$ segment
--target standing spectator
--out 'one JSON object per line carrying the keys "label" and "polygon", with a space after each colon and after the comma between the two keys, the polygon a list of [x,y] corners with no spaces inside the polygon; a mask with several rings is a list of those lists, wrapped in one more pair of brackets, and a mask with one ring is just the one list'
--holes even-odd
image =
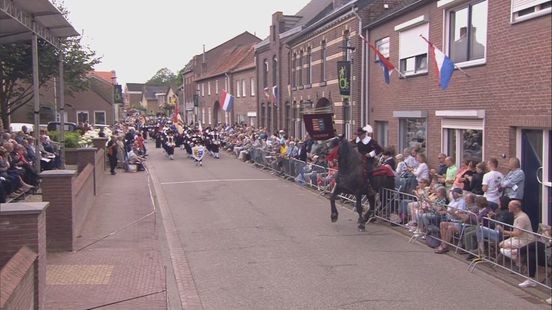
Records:
{"label": "standing spectator", "polygon": [[523,201],[524,191],[525,174],[520,168],[520,162],[518,158],[513,157],[509,159],[509,171],[505,177],[501,180],[500,186],[503,191],[504,196],[501,202],[503,205],[507,205],[512,200],[518,200]]}
{"label": "standing spectator", "polygon": [[445,177],[443,181],[445,185],[445,186],[449,191],[452,187],[457,173],[457,167],[456,167],[454,158],[450,156],[449,156],[445,158],[445,162],[447,165],[447,170],[445,174]]}
{"label": "standing spectator", "polygon": [[484,193],[482,189],[482,180],[484,175],[487,171],[486,170],[486,166],[484,162],[481,162],[476,165],[476,169],[475,173],[470,176],[466,177],[469,183],[469,191],[470,191],[474,194],[479,195],[483,195]]}
{"label": "standing spectator", "polygon": [[412,148],[411,148],[409,153],[405,160],[406,165],[410,168],[417,168],[418,164],[419,164],[417,160],[416,159],[418,153],[418,149],[414,147]]}
{"label": "standing spectator", "polygon": [[498,166],[498,160],[495,158],[490,158],[487,163],[490,171],[484,174],[482,182],[482,187],[484,195],[489,203],[489,205],[493,210],[497,209],[500,203],[499,201],[500,197],[500,185],[504,176],[503,174],[496,170]]}
{"label": "standing spectator", "polygon": [[429,180],[429,170],[428,166],[426,162],[426,156],[422,153],[418,153],[416,157],[416,161],[418,162],[418,166],[414,169],[410,167],[410,171],[416,176],[416,180],[417,180],[419,184],[421,180]]}
{"label": "standing spectator", "polygon": [[[457,172],[456,176],[453,183],[453,188],[457,188],[464,189],[464,188],[465,182],[464,184],[466,174],[470,175],[473,174],[473,173],[475,169],[475,165],[471,166],[471,160],[465,159],[463,163],[463,166],[458,169]],[[471,170],[472,168],[473,166],[473,171]]]}
{"label": "standing spectator", "polygon": [[307,149],[306,142],[299,141],[298,144],[298,154],[296,157],[296,159],[301,160],[299,161],[306,162],[307,160],[307,153],[308,153]]}
{"label": "standing spectator", "polygon": [[118,144],[116,138],[118,138],[114,135],[112,135],[109,140],[107,146],[107,153],[110,165],[110,171],[111,175],[115,175],[116,174],[115,170],[117,166],[117,164]]}
{"label": "standing spectator", "polygon": [[442,153],[438,153],[438,158],[439,164],[437,169],[432,169],[431,168],[430,173],[432,180],[439,184],[445,186],[444,182],[439,182],[439,178],[440,179],[444,180],[448,166],[445,162],[446,156],[446,154]]}

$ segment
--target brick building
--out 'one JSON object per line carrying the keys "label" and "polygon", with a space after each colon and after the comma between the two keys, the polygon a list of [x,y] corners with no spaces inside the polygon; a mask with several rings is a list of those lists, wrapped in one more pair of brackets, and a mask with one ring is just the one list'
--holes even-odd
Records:
{"label": "brick building", "polygon": [[123,99],[124,97],[124,107],[126,108],[130,108],[139,106],[143,96],[143,87],[146,85],[142,83],[126,83],[125,86]]}
{"label": "brick building", "polygon": [[[551,190],[552,168],[550,154],[552,149],[551,40],[552,32],[551,1],[525,1],[521,7],[519,1],[476,1],[442,0],[438,1],[408,1],[398,10],[390,10],[381,17],[365,25],[364,35],[401,71],[404,77],[394,74],[389,85],[385,85],[382,71],[372,50],[367,57],[368,78],[366,85],[367,103],[370,123],[374,126],[378,141],[386,145],[392,145],[401,150],[406,147],[420,147],[427,153],[430,166],[435,166],[439,151],[454,156],[459,164],[464,159],[484,160],[494,157],[499,158],[501,171],[507,172],[507,157],[515,156],[521,159],[526,178],[524,208],[531,218],[534,226],[541,222],[552,223],[552,203]],[[440,90],[437,72],[427,43],[420,38],[421,33],[451,58],[463,71],[455,70],[447,90]]]}
{"label": "brick building", "polygon": [[[196,55],[184,69],[184,87],[186,108],[188,112],[190,101],[194,103],[193,121],[188,118],[188,122],[200,122],[205,126],[221,123],[244,122],[250,123],[256,119],[255,89],[251,90],[251,86],[255,78],[254,54],[253,45],[261,40],[247,31],[239,35],[200,55]],[[235,96],[232,112],[224,112],[220,98],[223,89]]]}
{"label": "brick building", "polygon": [[[115,79],[108,78],[104,75],[93,72],[87,77],[88,88],[78,92],[69,92],[67,83],[64,97],[65,105],[65,121],[79,123],[87,122],[92,125],[109,125],[114,123],[115,119],[115,108],[113,95],[114,87],[116,83]],[[43,125],[51,121],[55,121],[59,119],[58,111],[59,105],[53,79],[44,84],[40,89],[40,120]],[[13,113],[11,117],[11,122],[15,122],[32,123],[33,116],[33,109],[32,104],[28,103]],[[109,73],[115,75],[114,71]]]}
{"label": "brick building", "polygon": [[[316,0],[310,2],[295,15],[290,16],[277,12],[273,13],[270,36],[256,46],[258,88],[264,90],[265,96],[258,96],[259,126],[267,127],[271,130],[284,129],[293,137],[304,137],[305,131],[302,116],[304,112],[326,110],[334,113],[334,125],[337,132],[351,138],[356,127],[363,127],[366,123],[367,117],[363,84],[365,77],[363,57],[366,47],[360,35],[362,23],[376,18],[387,10],[395,7],[405,1],[395,0],[376,0],[332,1]],[[338,83],[338,61],[350,61],[350,95],[341,95]]]}

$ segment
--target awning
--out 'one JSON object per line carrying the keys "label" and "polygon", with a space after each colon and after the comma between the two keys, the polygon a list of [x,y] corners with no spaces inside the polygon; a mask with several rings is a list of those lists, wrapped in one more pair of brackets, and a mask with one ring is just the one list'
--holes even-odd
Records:
{"label": "awning", "polygon": [[33,32],[37,34],[40,38],[45,40],[57,48],[59,48],[59,38],[65,37],[78,36],[79,34],[56,7],[48,0],[0,0],[0,44],[26,40],[31,40]]}

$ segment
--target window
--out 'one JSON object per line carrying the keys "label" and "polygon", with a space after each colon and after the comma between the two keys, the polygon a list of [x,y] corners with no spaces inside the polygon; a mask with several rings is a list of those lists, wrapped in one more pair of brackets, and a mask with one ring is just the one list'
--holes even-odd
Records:
{"label": "window", "polygon": [[472,160],[480,163],[483,159],[483,130],[477,129],[467,129],[445,128],[443,130],[443,142],[444,150],[447,155],[452,156],[456,159],[456,164],[459,165],[465,160]]}
{"label": "window", "polygon": [[106,112],[104,111],[94,111],[94,124],[97,125],[106,125]]}
{"label": "window", "polygon": [[245,79],[243,80],[242,81],[242,96],[245,97],[246,95],[246,83]]}
{"label": "window", "polygon": [[375,123],[376,137],[376,141],[383,147],[387,147],[389,144],[389,138],[388,140],[389,135],[389,131],[388,122],[384,121],[376,121]]}
{"label": "window", "polygon": [[410,148],[417,147],[421,152],[425,152],[426,147],[427,131],[427,123],[426,118],[401,118],[399,122],[399,147],[401,150],[408,147]]}
{"label": "window", "polygon": [[265,127],[266,125],[266,109],[264,104],[265,103],[261,104],[260,117],[260,125],[261,127]]}
{"label": "window", "polygon": [[251,94],[252,97],[255,96],[255,81],[252,77],[250,80],[250,84]]}
{"label": "window", "polygon": [[419,37],[422,35],[428,39],[429,23],[423,23],[425,24],[399,31],[399,47],[400,71],[406,75],[413,75],[427,72],[428,62],[428,44]]}
{"label": "window", "polygon": [[239,98],[240,96],[240,91],[241,87],[239,79],[237,82],[236,80],[236,97]]}
{"label": "window", "polygon": [[204,96],[205,94],[204,89],[205,91],[204,87],[204,83],[202,83],[201,86],[201,96]]}
{"label": "window", "polygon": [[312,83],[312,60],[311,49],[310,46],[307,50],[307,65],[306,80],[306,84],[309,85]]}
{"label": "window", "polygon": [[208,93],[209,97],[211,94],[211,87],[210,80],[207,85]]}
{"label": "window", "polygon": [[218,80],[216,80],[215,83],[215,93],[218,94],[219,94],[219,89]]}
{"label": "window", "polygon": [[77,123],[88,123],[89,121],[89,113],[86,111],[77,111]]}
{"label": "window", "polygon": [[326,75],[326,63],[327,55],[326,42],[324,41],[322,41],[321,46],[321,76],[320,80],[321,82],[325,82],[327,80]]}
{"label": "window", "polygon": [[512,0],[512,15],[511,22],[519,22],[540,16],[552,13],[552,0]]}
{"label": "window", "polygon": [[475,61],[479,60],[478,63],[485,60],[487,36],[487,1],[470,1],[462,6],[451,9],[447,11],[448,35],[448,50],[449,56],[453,62],[457,64],[462,62]]}
{"label": "window", "polygon": [[299,86],[302,86],[303,84],[302,76],[303,74],[303,62],[304,52],[302,51],[300,51],[299,58],[299,63],[298,78],[298,82]]}
{"label": "window", "polygon": [[[292,71],[296,71],[297,71],[297,57],[296,53],[293,54],[292,65]],[[297,85],[297,81],[296,77],[295,72],[291,75],[292,77],[291,83],[295,88]]]}
{"label": "window", "polygon": [[276,56],[277,55],[274,55],[272,61],[272,83],[273,85],[277,85],[277,74],[278,62]]}
{"label": "window", "polygon": [[268,85],[268,60],[266,59],[264,59],[263,64],[263,87],[267,87]]}
{"label": "window", "polygon": [[[375,46],[378,50],[385,58],[389,58],[389,48],[390,42],[389,37],[385,37],[375,42]],[[377,61],[379,60],[376,54],[375,59]]]}
{"label": "window", "polygon": [[291,122],[291,107],[289,103],[290,102],[286,102],[285,107],[285,117],[284,130],[288,133],[290,133],[289,128],[290,130]]}

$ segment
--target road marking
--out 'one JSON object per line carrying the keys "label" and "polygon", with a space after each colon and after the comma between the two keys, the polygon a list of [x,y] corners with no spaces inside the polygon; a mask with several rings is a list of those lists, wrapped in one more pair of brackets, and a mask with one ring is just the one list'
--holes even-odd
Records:
{"label": "road marking", "polygon": [[164,182],[160,184],[164,185],[183,184],[206,183],[225,182],[244,182],[251,181],[255,182],[260,181],[277,181],[280,179],[213,179],[211,180],[198,180],[188,181],[168,182]]}

